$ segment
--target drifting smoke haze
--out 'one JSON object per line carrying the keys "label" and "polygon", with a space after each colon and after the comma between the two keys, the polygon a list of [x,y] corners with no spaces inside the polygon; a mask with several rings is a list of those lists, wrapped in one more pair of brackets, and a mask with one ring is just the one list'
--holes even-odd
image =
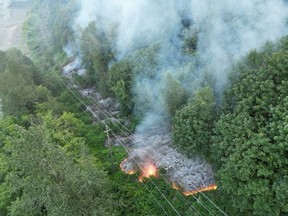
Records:
{"label": "drifting smoke haze", "polygon": [[[138,127],[138,132],[142,133],[149,130],[158,123],[166,120],[167,114],[164,101],[165,75],[168,70],[175,79],[179,80],[185,89],[197,89],[197,81],[204,79],[204,75],[212,77],[215,82],[215,91],[221,93],[227,81],[227,75],[230,67],[251,50],[259,48],[269,40],[274,41],[287,33],[287,27],[288,7],[284,0],[223,0],[219,1],[205,0],[160,0],[156,1],[150,0],[123,0],[119,1],[111,0],[80,0],[81,8],[75,21],[75,25],[84,28],[92,21],[96,20],[98,29],[108,33],[113,27],[116,32],[116,39],[113,43],[113,47],[117,60],[123,59],[141,47],[156,44],[160,45],[156,60],[158,65],[156,77],[151,78],[137,77],[133,88],[134,94],[138,96],[135,100],[136,110],[138,105],[144,102],[148,104],[142,123]],[[183,37],[178,36],[183,33],[185,24],[187,25],[184,33],[190,37],[197,33],[197,49],[196,54],[188,58],[182,55]]]}

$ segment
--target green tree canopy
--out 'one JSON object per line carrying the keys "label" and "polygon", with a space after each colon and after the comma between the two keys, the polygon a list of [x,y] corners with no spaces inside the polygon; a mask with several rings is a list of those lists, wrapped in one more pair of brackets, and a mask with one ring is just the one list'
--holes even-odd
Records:
{"label": "green tree canopy", "polygon": [[176,113],[173,124],[173,130],[174,146],[180,149],[181,151],[190,156],[194,156],[199,154],[204,155],[209,155],[210,150],[210,139],[212,132],[214,116],[213,112],[214,112],[215,101],[212,89],[210,87],[206,87],[199,90],[188,104],[178,111]]}
{"label": "green tree canopy", "polygon": [[93,83],[97,86],[99,90],[104,96],[108,94],[108,89],[106,83],[107,78],[108,66],[109,62],[114,58],[111,45],[109,38],[103,30],[97,28],[97,23],[93,20],[83,31],[81,37],[81,45],[80,49],[82,54],[82,59],[85,66],[87,70],[87,75]]}
{"label": "green tree canopy", "polygon": [[187,94],[181,85],[181,84],[178,80],[174,79],[170,73],[167,73],[165,78],[165,82],[164,95],[167,108],[168,111],[171,116],[174,116],[176,111],[187,102]]}
{"label": "green tree canopy", "polygon": [[240,63],[237,68],[238,76],[234,76],[231,87],[226,92],[224,110],[214,129],[213,141],[212,156],[219,169],[217,175],[223,191],[223,195],[229,197],[228,205],[225,206],[232,214],[251,215],[283,215],[287,214],[287,202],[283,201],[287,196],[288,192],[287,177],[287,169],[288,165],[287,156],[287,108],[288,82],[287,78],[288,64],[287,58],[288,58],[287,46],[283,46],[287,43],[287,38],[281,41],[275,48],[271,49],[271,46],[266,46],[262,52],[254,51],[249,54],[244,62]]}
{"label": "green tree canopy", "polygon": [[4,160],[8,167],[6,171],[5,178],[0,187],[1,195],[5,194],[10,197],[9,201],[6,205],[7,212],[11,215],[88,215],[109,215],[113,214],[112,201],[109,190],[110,190],[109,182],[106,175],[97,164],[94,157],[89,154],[83,138],[77,136],[77,125],[80,123],[71,114],[65,113],[59,118],[54,118],[50,113],[42,118],[33,120],[36,122],[27,129],[17,125],[10,125],[9,137],[5,138],[5,146],[0,157],[2,161]]}
{"label": "green tree canopy", "polygon": [[128,115],[132,112],[134,103],[133,105],[131,90],[132,86],[132,69],[128,60],[123,60],[118,63],[114,64],[111,68],[108,73],[108,77],[107,84],[108,86],[113,92],[119,101],[121,105],[121,112],[124,114]]}
{"label": "green tree canopy", "polygon": [[35,66],[30,59],[25,56],[18,50],[14,49],[11,49],[5,52],[5,56],[6,64],[0,72],[0,95],[2,102],[3,107],[3,111],[5,115],[20,115],[28,112],[33,110],[33,106],[36,102],[40,102],[46,99],[49,95],[49,91],[45,87],[35,85],[41,83],[41,76],[39,76],[39,72]]}

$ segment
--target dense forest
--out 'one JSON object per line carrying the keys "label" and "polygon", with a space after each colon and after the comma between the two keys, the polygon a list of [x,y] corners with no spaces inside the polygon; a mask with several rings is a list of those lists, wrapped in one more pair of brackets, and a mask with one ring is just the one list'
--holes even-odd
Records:
{"label": "dense forest", "polygon": [[[197,56],[199,39],[195,31],[189,27],[194,24],[183,18],[174,47],[169,44],[163,48],[161,40],[135,46],[128,54],[120,58],[115,50],[116,30],[111,27],[103,30],[97,21],[92,21],[83,29],[79,28],[75,34],[74,18],[80,9],[79,2],[72,0],[51,1],[42,0],[33,2],[24,25],[24,38],[30,48],[30,55],[26,56],[18,50],[13,48],[0,52],[0,96],[1,100],[0,139],[0,215],[102,215],[220,215],[224,212],[228,215],[288,215],[288,37],[284,36],[276,41],[268,41],[259,48],[250,51],[238,60],[228,69],[226,85],[219,90],[217,79],[206,70],[198,71],[194,70],[202,63],[204,56]],[[120,105],[119,119],[126,123],[130,130],[137,131],[137,125],[145,118],[147,111],[164,104],[156,113],[162,116],[157,126],[165,125],[165,131],[169,131],[173,138],[172,146],[188,158],[197,156],[203,158],[211,164],[215,173],[216,190],[185,197],[163,179],[152,177],[153,181],[138,182],[137,175],[125,175],[118,166],[127,155],[124,147],[114,146],[109,150],[106,144],[105,123],[95,120],[85,107],[94,103],[83,96],[75,89],[69,88],[68,80],[61,75],[63,66],[67,65],[73,57],[67,52],[67,47],[71,47],[72,56],[79,55],[86,70],[84,75],[77,74],[72,77],[84,88],[96,88],[102,96],[116,98]],[[157,80],[151,86],[159,82],[161,97],[157,97],[143,84],[148,80]],[[167,51],[167,47],[173,52],[181,53],[181,57],[160,55],[161,50]],[[114,124],[108,124],[117,134],[123,133]],[[170,65],[161,74],[161,80],[158,72],[163,69],[163,62]],[[139,89],[152,95],[149,99]],[[160,169],[160,173],[165,176],[165,170]]]}

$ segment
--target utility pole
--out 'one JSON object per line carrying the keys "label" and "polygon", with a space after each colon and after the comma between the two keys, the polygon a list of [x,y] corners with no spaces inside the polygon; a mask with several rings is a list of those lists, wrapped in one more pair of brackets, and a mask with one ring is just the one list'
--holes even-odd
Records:
{"label": "utility pole", "polygon": [[107,134],[108,144],[109,151],[110,157],[111,159],[112,157],[112,148],[110,138],[109,132],[112,130],[106,125],[106,129],[105,133]]}

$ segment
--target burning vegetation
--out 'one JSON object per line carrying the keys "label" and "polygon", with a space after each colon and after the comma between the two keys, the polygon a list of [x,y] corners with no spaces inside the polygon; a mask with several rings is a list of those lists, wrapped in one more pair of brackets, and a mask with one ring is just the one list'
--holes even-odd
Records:
{"label": "burning vegetation", "polygon": [[[148,160],[143,163],[138,165],[138,167],[137,167],[135,159],[133,161],[129,161],[129,158],[125,158],[120,164],[120,167],[123,172],[129,175],[132,175],[137,173],[137,171],[141,171],[141,175],[139,177],[139,182],[143,183],[145,178],[150,178],[151,176],[156,177],[158,177],[158,169],[154,163]],[[188,196],[194,195],[198,193],[207,191],[216,190],[218,185],[214,184],[206,187],[200,187],[202,188],[186,191],[180,186],[178,182],[172,182],[172,186],[175,190],[182,191],[183,195]]]}
{"label": "burning vegetation", "polygon": [[190,196],[201,192],[209,191],[218,189],[217,188],[217,185],[216,184],[212,184],[212,185],[198,189],[199,190],[196,190],[186,191],[182,193],[186,196]]}
{"label": "burning vegetation", "polygon": [[141,160],[136,166],[136,159],[133,159],[132,161],[127,158],[120,163],[120,167],[123,172],[129,175],[137,174],[135,173],[140,170],[141,174],[139,177],[139,182],[141,182],[141,184],[144,180],[144,178],[150,178],[151,176],[156,177],[158,177],[158,170],[155,164],[154,164],[148,160],[147,161]]}
{"label": "burning vegetation", "polygon": [[130,175],[140,172],[139,182],[143,183],[145,178],[158,177],[160,168],[164,169],[169,180],[171,182],[174,189],[182,192],[186,196],[190,196],[198,193],[218,189],[214,181],[213,172],[211,166],[200,158],[188,159],[171,148],[169,146],[170,135],[157,135],[143,138],[151,144],[149,147],[141,147],[133,150],[126,159],[125,159],[120,163],[120,167],[123,172]]}
{"label": "burning vegetation", "polygon": [[172,182],[172,186],[174,189],[179,191],[180,190],[181,190],[180,186],[175,182]]}
{"label": "burning vegetation", "polygon": [[141,166],[141,174],[138,181],[143,182],[144,178],[150,178],[151,176],[156,177],[158,177],[157,167],[152,163],[151,162],[147,162],[147,164],[146,162],[142,168]]}
{"label": "burning vegetation", "polygon": [[133,166],[133,164],[128,162],[127,160],[129,159],[125,159],[120,163],[120,167],[123,172],[129,175],[132,175],[136,173],[137,172],[137,168]]}

